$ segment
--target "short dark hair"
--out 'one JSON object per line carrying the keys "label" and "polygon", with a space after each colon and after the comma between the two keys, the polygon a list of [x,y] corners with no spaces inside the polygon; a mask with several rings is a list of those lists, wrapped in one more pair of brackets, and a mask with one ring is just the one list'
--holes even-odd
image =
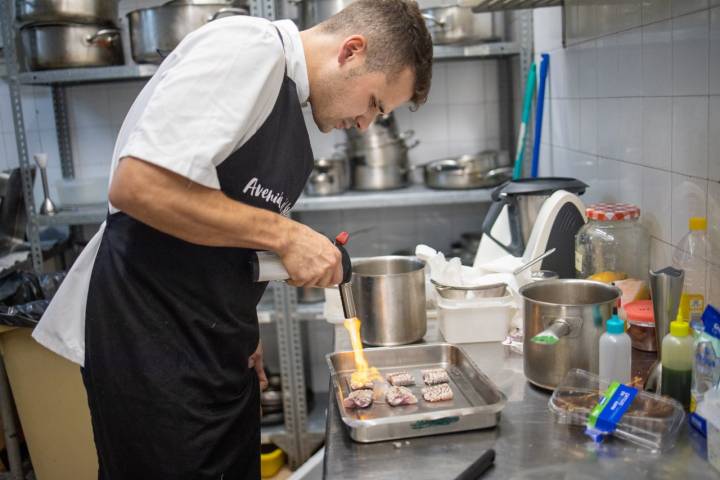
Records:
{"label": "short dark hair", "polygon": [[432,40],[417,3],[410,0],[355,0],[344,9],[320,24],[321,31],[329,33],[351,34],[356,33],[363,34],[368,40],[367,66],[370,71],[383,71],[391,79],[407,67],[411,68],[415,75],[414,91],[411,101],[416,109],[427,100],[431,84],[433,55]]}

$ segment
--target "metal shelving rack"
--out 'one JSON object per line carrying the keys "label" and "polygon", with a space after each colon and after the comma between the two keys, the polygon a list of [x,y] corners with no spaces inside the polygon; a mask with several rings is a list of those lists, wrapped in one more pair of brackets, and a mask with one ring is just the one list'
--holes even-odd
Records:
{"label": "metal shelving rack", "polygon": [[[18,155],[23,181],[23,190],[28,220],[28,237],[31,247],[32,266],[38,272],[42,271],[42,255],[39,239],[39,228],[54,225],[78,225],[101,223],[106,216],[106,204],[62,211],[51,217],[39,215],[35,206],[30,163],[24,126],[20,90],[22,85],[46,85],[51,87],[62,172],[64,178],[74,177],[73,155],[66,106],[65,90],[68,86],[93,83],[126,81],[150,78],[157,70],[157,66],[132,64],[111,67],[81,68],[21,73],[18,60],[17,37],[12,0],[0,0],[0,21]],[[323,314],[319,309],[298,307],[296,290],[282,283],[273,287],[273,309],[270,316],[277,325],[285,418],[284,426],[263,428],[262,435],[264,441],[273,441],[287,452],[291,468],[295,468],[304,462],[323,441],[325,403],[319,401],[311,412],[307,412],[306,384],[302,358],[302,347],[299,320],[316,319]],[[420,185],[396,191],[367,193],[354,192],[330,197],[301,197],[293,212],[401,206],[449,204],[491,201],[488,190],[452,191],[432,191]],[[491,58],[509,58],[519,55],[522,68],[523,82],[532,59],[532,15],[526,15],[519,40],[512,42],[502,42],[480,45],[434,47],[435,60],[449,60]],[[533,3],[538,4],[557,0],[518,1],[504,0],[465,0],[480,9],[507,9],[509,4]],[[251,15],[274,19],[277,0],[250,0]]]}

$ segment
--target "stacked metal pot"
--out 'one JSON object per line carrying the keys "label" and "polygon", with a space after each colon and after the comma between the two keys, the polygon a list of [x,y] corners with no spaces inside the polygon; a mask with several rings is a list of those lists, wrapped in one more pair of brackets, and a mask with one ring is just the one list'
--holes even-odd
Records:
{"label": "stacked metal pot", "polygon": [[21,27],[20,33],[26,69],[34,70],[115,65],[124,63],[119,30],[116,25],[118,14],[117,0],[16,0],[16,14],[18,23]]}
{"label": "stacked metal pot", "polygon": [[350,186],[350,169],[347,155],[343,152],[337,151],[328,157],[321,157],[315,159],[313,172],[311,174],[305,189],[305,193],[309,195],[316,196],[334,195],[342,193],[348,190]]}
{"label": "stacked metal pot", "polygon": [[435,45],[453,45],[457,44],[464,45],[497,41],[504,37],[504,21],[503,12],[487,13],[474,13],[471,7],[456,5],[448,5],[423,9],[422,13]]}
{"label": "stacked metal pot", "polygon": [[249,0],[173,0],[160,6],[135,10],[128,14],[131,47],[133,59],[138,63],[148,63],[159,64],[180,42],[187,34],[209,22],[226,16],[239,15],[249,15]]}
{"label": "stacked metal pot", "polygon": [[348,130],[348,142],[347,147],[351,168],[352,188],[356,190],[384,190],[401,188],[408,185],[410,168],[408,158],[408,151],[419,143],[416,139],[410,146],[405,142],[414,136],[412,129],[400,134],[394,116],[390,114],[375,121],[364,133],[354,129]]}

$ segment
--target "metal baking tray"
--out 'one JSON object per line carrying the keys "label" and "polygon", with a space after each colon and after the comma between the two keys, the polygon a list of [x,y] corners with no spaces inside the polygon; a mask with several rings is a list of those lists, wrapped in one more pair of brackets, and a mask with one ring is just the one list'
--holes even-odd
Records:
{"label": "metal baking tray", "polygon": [[[364,409],[346,409],[343,405],[343,399],[350,393],[349,378],[355,369],[353,351],[338,352],[327,355],[335,396],[342,420],[349,429],[351,438],[358,442],[366,443],[495,427],[499,421],[501,412],[506,403],[506,397],[460,348],[449,343],[365,349],[365,355],[370,365],[378,369],[381,375],[400,370],[408,371],[415,379],[417,385],[409,387],[418,399],[418,403],[414,405],[392,407],[385,402],[385,394],[388,384],[380,380],[375,381],[373,405]],[[433,403],[425,402],[420,391],[423,387],[421,370],[431,368],[446,368],[454,395],[454,400]]]}

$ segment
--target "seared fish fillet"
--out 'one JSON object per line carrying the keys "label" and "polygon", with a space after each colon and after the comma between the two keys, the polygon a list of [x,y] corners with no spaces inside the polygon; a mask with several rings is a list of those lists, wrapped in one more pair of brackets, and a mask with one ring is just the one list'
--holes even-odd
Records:
{"label": "seared fish fillet", "polygon": [[449,377],[446,370],[441,368],[434,369],[422,370],[423,380],[426,385],[435,385],[449,382]]}
{"label": "seared fish fillet", "polygon": [[348,409],[361,408],[367,408],[372,404],[373,400],[373,390],[369,389],[359,389],[351,392],[343,401],[343,406]]}
{"label": "seared fish fillet", "polygon": [[414,394],[407,388],[402,386],[392,386],[387,390],[386,395],[386,400],[389,405],[394,406],[407,405],[416,404],[418,401]]}
{"label": "seared fish fillet", "polygon": [[351,390],[372,389],[374,384],[373,385],[373,380],[369,379],[364,379],[352,378],[355,375],[353,375],[349,381],[349,385]]}
{"label": "seared fish fillet", "polygon": [[441,401],[452,400],[454,395],[450,387],[447,383],[442,383],[442,384],[425,387],[422,390],[422,394],[424,399],[428,402],[437,402]]}
{"label": "seared fish fillet", "polygon": [[411,374],[405,371],[399,372],[393,372],[386,375],[386,378],[389,384],[393,386],[402,386],[415,385],[415,381]]}

